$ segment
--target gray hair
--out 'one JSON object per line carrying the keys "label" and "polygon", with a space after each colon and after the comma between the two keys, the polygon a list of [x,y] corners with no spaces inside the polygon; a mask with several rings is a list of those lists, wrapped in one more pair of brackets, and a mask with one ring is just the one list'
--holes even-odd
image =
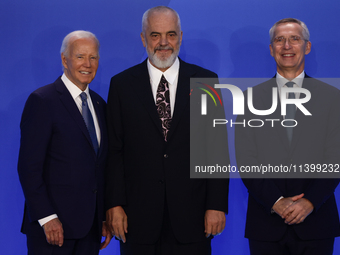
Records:
{"label": "gray hair", "polygon": [[144,12],[142,19],[142,32],[145,34],[146,27],[148,26],[148,19],[150,15],[151,14],[155,12],[162,12],[164,13],[169,11],[173,12],[176,15],[177,19],[177,25],[180,31],[181,29],[181,24],[179,14],[173,9],[169,7],[165,6],[158,6],[151,8]]}
{"label": "gray hair", "polygon": [[286,18],[278,21],[273,25],[269,31],[270,38],[270,42],[272,43],[274,39],[274,33],[276,28],[279,24],[288,23],[295,23],[299,24],[302,28],[302,32],[303,38],[304,40],[309,41],[310,37],[310,34],[308,29],[306,25],[303,21],[293,18]]}
{"label": "gray hair", "polygon": [[63,40],[60,51],[60,55],[62,53],[66,56],[68,56],[69,52],[69,47],[71,43],[78,39],[89,38],[93,38],[97,45],[98,51],[98,55],[99,53],[100,43],[96,36],[92,33],[88,31],[80,30],[76,30],[78,31],[74,31],[65,36],[65,37]]}

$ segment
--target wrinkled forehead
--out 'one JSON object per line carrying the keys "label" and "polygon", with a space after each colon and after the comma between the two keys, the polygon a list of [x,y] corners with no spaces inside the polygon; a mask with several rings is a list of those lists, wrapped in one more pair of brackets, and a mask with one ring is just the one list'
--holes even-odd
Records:
{"label": "wrinkled forehead", "polygon": [[303,36],[302,32],[302,28],[298,23],[288,22],[286,23],[282,23],[277,25],[274,31],[274,37],[287,36]]}
{"label": "wrinkled forehead", "polygon": [[71,38],[69,44],[69,49],[74,52],[81,51],[90,49],[95,52],[98,53],[98,47],[97,43],[95,39],[91,37],[85,38],[78,38],[74,37],[76,38]]}

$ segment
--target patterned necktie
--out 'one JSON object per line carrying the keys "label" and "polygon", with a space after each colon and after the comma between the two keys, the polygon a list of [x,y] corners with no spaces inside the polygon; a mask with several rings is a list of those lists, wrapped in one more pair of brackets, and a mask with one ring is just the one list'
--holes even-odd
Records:
{"label": "patterned necktie", "polygon": [[167,81],[164,76],[163,74],[160,81],[160,82],[158,86],[156,97],[156,101],[157,111],[159,115],[160,119],[162,123],[162,128],[165,141],[167,141],[167,136],[170,126],[171,118],[170,95],[169,86]]}
{"label": "patterned necktie", "polygon": [[91,138],[92,144],[97,155],[98,149],[98,143],[95,128],[93,119],[92,115],[88,106],[87,99],[87,94],[84,92],[83,91],[80,95],[82,102],[82,115],[88,130]]}
{"label": "patterned necktie", "polygon": [[[285,119],[293,119],[295,118],[296,106],[293,104],[287,104],[286,113]],[[286,127],[289,143],[291,143],[293,134],[293,128],[292,126],[296,123],[293,121],[286,121],[286,125],[290,126],[288,127]],[[291,92],[288,95],[288,99],[295,99],[295,93]],[[290,88],[292,88],[295,83],[293,82],[287,82],[285,85]]]}

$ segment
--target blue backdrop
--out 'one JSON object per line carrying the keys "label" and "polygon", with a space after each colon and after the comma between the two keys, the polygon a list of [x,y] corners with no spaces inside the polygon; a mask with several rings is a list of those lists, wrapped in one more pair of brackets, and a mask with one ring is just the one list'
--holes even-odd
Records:
{"label": "blue backdrop", "polygon": [[[253,0],[149,0],[145,1],[133,0],[30,0],[0,0],[0,46],[3,56],[0,71],[0,187],[0,254],[26,254],[26,237],[20,233],[20,228],[23,211],[24,199],[16,171],[20,135],[19,124],[23,106],[29,94],[37,88],[52,82],[62,73],[59,50],[63,37],[71,31],[81,29],[95,33],[101,43],[101,58],[97,75],[90,87],[107,99],[110,78],[119,72],[142,61],[147,56],[140,39],[142,13],[147,9],[157,5],[166,5],[178,11],[182,21],[183,39],[180,56],[184,60],[207,68],[217,73],[221,77],[272,77],[275,72],[275,63],[269,53],[269,42],[268,29],[279,19],[289,17],[301,19],[308,25],[311,34],[312,50],[306,60],[306,72],[312,77],[339,77],[340,61],[340,32],[340,2],[336,0],[288,0],[284,1],[266,0],[257,1]],[[230,209],[225,230],[222,235],[213,240],[213,254],[249,254],[247,239],[243,238],[248,194],[240,179],[232,179],[230,185]],[[118,254],[117,241],[113,241],[101,254]],[[234,163],[233,130],[229,129],[231,156]],[[340,253],[340,242],[337,238],[334,255]],[[338,188],[336,194],[339,203],[340,192]]]}

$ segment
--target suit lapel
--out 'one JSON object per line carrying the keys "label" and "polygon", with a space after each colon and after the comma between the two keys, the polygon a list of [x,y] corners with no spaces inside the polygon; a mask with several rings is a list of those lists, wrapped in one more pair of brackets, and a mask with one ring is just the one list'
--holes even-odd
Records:
{"label": "suit lapel", "polygon": [[[64,84],[61,80],[60,78],[55,82],[57,91],[60,93],[60,99],[62,103],[70,114],[82,132],[84,134],[90,145],[93,148],[92,144],[90,136],[85,123],[77,106],[74,101],[74,100]],[[95,155],[94,149],[93,149],[94,155]]]}
{"label": "suit lapel", "polygon": [[98,152],[98,156],[102,151],[103,145],[105,142],[106,136],[105,138],[106,128],[105,124],[106,125],[104,113],[99,109],[100,103],[97,99],[96,93],[95,95],[92,90],[89,90],[89,91],[94,109],[97,117],[98,123],[100,130],[101,137],[101,141]]}
{"label": "suit lapel", "polygon": [[[147,66],[147,60],[145,60],[134,73],[134,78],[132,84],[132,90],[136,93],[142,104],[149,114],[150,117],[156,126],[161,136],[163,136],[162,126],[157,110],[153,96]],[[189,88],[190,78],[195,72],[184,62],[180,60],[180,65],[178,81],[176,95],[175,107],[168,135],[168,141],[170,140],[172,135],[185,111],[186,106],[189,102],[189,98],[190,86]]]}
{"label": "suit lapel", "polygon": [[[311,127],[305,126],[305,125],[307,118],[311,118],[311,116],[307,116],[302,113],[301,110],[297,109],[296,113],[295,118],[298,124],[295,128],[294,126],[292,142],[292,149],[294,149],[298,143],[298,141],[301,136],[303,132],[303,130],[307,130]],[[310,92],[312,96],[317,97],[318,93],[314,90],[316,89],[315,85],[312,81],[314,80],[310,78],[310,77],[306,75],[303,81],[302,89],[303,88],[307,89]],[[313,102],[317,102],[317,99],[313,98],[311,98],[311,100],[304,104],[302,105],[307,109],[311,109],[312,107]],[[304,98],[305,96],[304,94],[300,93],[300,98]]]}
{"label": "suit lapel", "polygon": [[[283,121],[283,117],[281,114],[281,102],[279,98],[278,99],[278,104],[276,110],[269,116],[265,119],[276,119],[280,120],[280,123],[276,122],[273,128],[283,144],[288,151],[290,146],[289,143],[286,129],[281,125],[282,119]],[[268,81],[268,85],[264,89],[264,97],[262,100],[264,105],[264,109],[269,109],[272,105],[272,90],[273,88],[277,88],[277,85],[275,77]]]}
{"label": "suit lapel", "polygon": [[[130,86],[132,87],[131,90],[132,92],[136,93],[137,97],[141,102],[142,107],[144,107],[148,113],[152,121],[158,129],[159,133],[163,136],[162,128],[161,125],[161,121],[157,112],[157,110],[153,96],[148,72],[147,63],[147,59],[140,64],[138,70],[137,68],[134,74],[133,73],[134,77]],[[138,107],[138,105],[135,106]]]}
{"label": "suit lapel", "polygon": [[[169,141],[185,111],[185,109],[189,103],[190,83],[190,77],[192,77],[193,76],[195,72],[190,68],[191,67],[181,60],[180,59],[180,64],[178,80],[176,95],[175,106],[170,128],[168,135],[168,141]],[[189,119],[189,116],[185,116],[188,117]]]}

